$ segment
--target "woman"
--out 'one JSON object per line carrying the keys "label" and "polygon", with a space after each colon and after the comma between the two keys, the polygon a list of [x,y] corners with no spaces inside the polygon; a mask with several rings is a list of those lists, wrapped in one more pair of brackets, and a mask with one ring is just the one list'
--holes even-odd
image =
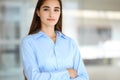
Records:
{"label": "woman", "polygon": [[88,80],[88,76],[83,62],[80,55],[79,50],[74,41],[70,38],[62,34],[62,7],[61,0],[38,0],[35,10],[33,20],[30,28],[29,35],[24,38],[22,42],[21,48],[23,64],[24,72],[27,79],[28,80]]}

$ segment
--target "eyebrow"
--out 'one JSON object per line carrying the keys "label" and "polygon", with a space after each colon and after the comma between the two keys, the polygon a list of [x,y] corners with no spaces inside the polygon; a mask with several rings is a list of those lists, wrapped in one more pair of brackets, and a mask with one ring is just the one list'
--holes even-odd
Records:
{"label": "eyebrow", "polygon": [[55,7],[56,9],[60,9],[60,7]]}
{"label": "eyebrow", "polygon": [[[51,8],[48,6],[43,6],[43,8]],[[60,7],[55,7],[55,9],[60,9]]]}
{"label": "eyebrow", "polygon": [[48,6],[43,6],[43,8],[51,8]]}

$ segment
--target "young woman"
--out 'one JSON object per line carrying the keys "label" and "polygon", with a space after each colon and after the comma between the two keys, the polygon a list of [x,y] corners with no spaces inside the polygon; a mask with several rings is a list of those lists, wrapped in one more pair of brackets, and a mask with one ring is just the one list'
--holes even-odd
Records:
{"label": "young woman", "polygon": [[25,75],[27,79],[28,80],[88,80],[88,76],[83,62],[79,52],[79,50],[74,41],[70,38],[62,33],[62,5],[61,0],[38,0],[35,10],[33,20],[30,28],[29,35],[24,38],[22,42],[21,48],[23,65]]}

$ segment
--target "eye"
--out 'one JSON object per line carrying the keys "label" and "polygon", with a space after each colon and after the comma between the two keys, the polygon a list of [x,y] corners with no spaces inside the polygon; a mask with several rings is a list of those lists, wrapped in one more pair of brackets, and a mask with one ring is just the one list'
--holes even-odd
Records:
{"label": "eye", "polygon": [[56,12],[57,12],[61,11],[58,9],[53,10]]}
{"label": "eye", "polygon": [[42,10],[47,11],[50,10],[46,8]]}

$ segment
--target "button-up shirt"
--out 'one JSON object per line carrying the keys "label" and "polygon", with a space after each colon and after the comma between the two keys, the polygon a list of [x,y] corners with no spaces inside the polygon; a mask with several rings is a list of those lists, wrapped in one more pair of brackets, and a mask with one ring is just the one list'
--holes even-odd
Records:
{"label": "button-up shirt", "polygon": [[[88,75],[87,73],[82,59],[78,48],[74,40],[69,37],[58,31],[56,31],[56,40],[55,44],[54,41],[43,32],[41,31],[37,32],[37,33],[26,36],[22,41],[21,46],[21,50],[23,66],[24,71],[25,75],[27,78],[27,80],[88,80]],[[73,79],[71,78],[70,77],[69,72],[68,74],[67,68],[71,68],[77,71],[77,77]]]}

